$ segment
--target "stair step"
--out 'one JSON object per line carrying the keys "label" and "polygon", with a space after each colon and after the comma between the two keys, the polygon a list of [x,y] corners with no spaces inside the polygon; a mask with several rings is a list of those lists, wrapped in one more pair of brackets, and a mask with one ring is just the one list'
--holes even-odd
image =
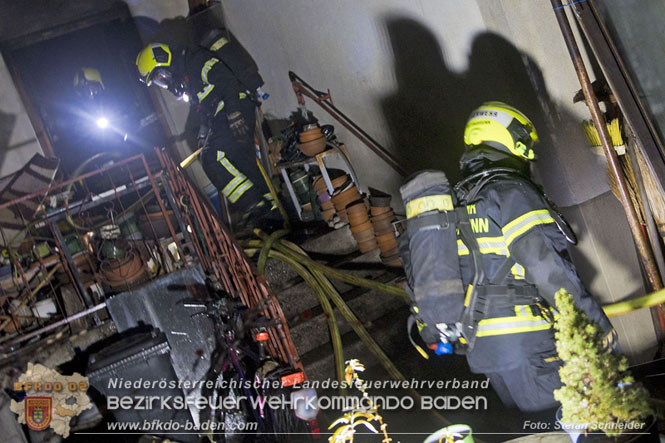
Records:
{"label": "stair step", "polygon": [[352,253],[358,249],[357,244],[352,234],[348,225],[344,227],[336,230],[334,230],[320,236],[307,239],[300,246],[308,252],[326,254],[344,255]]}
{"label": "stair step", "polygon": [[[359,319],[366,327],[386,314],[396,309],[406,307],[404,303],[400,298],[377,291],[370,291],[346,303]],[[331,342],[326,316],[322,313],[289,328],[299,354],[302,355],[323,344]],[[344,334],[352,329],[338,310],[334,307],[333,312],[337,321],[340,334]]]}
{"label": "stair step", "polygon": [[[315,305],[303,311],[297,313],[293,317],[287,316],[289,327],[292,328],[297,326],[313,317],[323,314],[323,309],[317,299]],[[339,293],[347,304],[352,300],[365,294],[371,290],[363,287],[351,287],[347,291]],[[372,280],[382,283],[387,283],[395,279],[395,275],[389,272],[385,272]],[[284,304],[282,306],[284,310]]]}
{"label": "stair step", "polygon": [[[278,280],[282,276],[288,275],[288,271],[283,269],[284,264],[280,262],[280,266],[275,265],[275,260],[268,260],[266,267],[266,276],[270,285],[274,290],[287,319],[291,319],[301,314],[320,307],[317,295],[299,276],[296,280],[292,281],[290,286]],[[393,270],[378,263],[380,251],[376,250],[357,257],[345,264],[343,268],[344,272],[360,277],[370,279],[382,278],[381,282],[387,282],[397,277]],[[354,289],[354,286],[340,281],[332,280],[334,287],[342,294]],[[277,271],[272,273],[273,265]]]}
{"label": "stair step", "polygon": [[[302,280],[296,271],[288,265],[278,260],[272,259],[268,259],[265,267],[264,274],[272,290],[276,293],[301,282]],[[256,258],[258,261],[258,254]]]}
{"label": "stair step", "polygon": [[[406,333],[406,323],[409,313],[409,308],[402,305],[373,321],[367,329],[372,337],[389,357],[402,354],[408,350],[403,349],[403,338]],[[307,375],[310,380],[336,379],[333,353],[331,343],[325,343],[305,353],[301,353],[301,359],[304,365]],[[371,353],[354,332],[350,331],[342,335],[342,340],[345,360],[358,359],[367,367],[380,365],[378,359]]]}

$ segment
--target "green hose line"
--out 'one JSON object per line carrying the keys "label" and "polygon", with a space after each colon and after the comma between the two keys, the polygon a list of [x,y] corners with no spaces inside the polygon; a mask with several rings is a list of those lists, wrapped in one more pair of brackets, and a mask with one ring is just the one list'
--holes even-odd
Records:
{"label": "green hose line", "polygon": [[[335,288],[322,271],[316,270],[310,267],[310,263],[316,263],[305,255],[305,252],[296,245],[290,242],[283,240],[279,240],[273,247],[279,250],[281,256],[290,258],[292,263],[296,263],[302,267],[307,267],[316,280],[316,286],[324,290],[326,295],[330,298],[365,345],[377,358],[382,365],[393,379],[402,381],[407,380],[395,366],[389,358],[371,336],[340,295]],[[446,426],[452,423],[433,409],[429,412],[435,419]],[[410,394],[418,401],[421,401],[421,395],[414,389],[409,389]],[[259,231],[254,232],[263,239],[267,239],[267,235]],[[260,246],[262,242],[256,241],[250,241],[250,245]],[[376,283],[365,279],[359,279],[367,282],[362,286],[370,286],[366,283]],[[314,288],[311,283],[307,283]]]}
{"label": "green hose line", "polygon": [[[319,263],[285,245],[290,242],[277,242],[274,247],[282,252],[289,251],[297,255],[297,261],[305,266],[321,272],[328,277],[348,283],[356,286],[363,287],[401,297],[410,305],[411,301],[405,290],[392,285],[382,283],[356,276]],[[262,242],[257,240],[248,242],[250,247],[253,246],[258,247],[262,246]],[[264,233],[260,233],[264,240],[268,237]]]}
{"label": "green hose line", "polygon": [[653,307],[665,303],[665,288],[656,292],[634,299],[622,302],[620,302],[604,306],[603,309],[608,317],[623,315],[636,310],[644,308]]}
{"label": "green hose line", "polygon": [[[323,288],[319,285],[317,281],[307,269],[295,260],[290,257],[272,249],[266,254],[271,258],[278,260],[292,267],[315,292],[318,298],[326,318],[330,332],[336,370],[337,378],[340,383],[340,394],[346,396],[346,389],[342,387],[344,381],[345,369],[345,363],[341,338],[333,309],[329,301]],[[260,249],[257,248],[251,249],[245,249],[246,254],[251,257]]]}
{"label": "green hose line", "polygon": [[[394,365],[381,348],[371,336],[362,323],[344,301],[342,297],[325,275],[319,271],[312,271],[312,273],[319,283],[350,325],[361,339],[365,345],[378,359],[393,379],[402,381],[407,380]],[[305,256],[306,252],[296,245],[280,239],[280,243],[286,245],[296,253]]]}
{"label": "green hose line", "polygon": [[[378,344],[367,331],[361,322],[344,300],[335,287],[325,275],[319,271],[312,271],[312,274],[319,283],[353,329],[367,347],[379,360],[390,376],[396,380],[404,381],[406,378],[395,366]],[[305,251],[295,244],[281,239],[280,243],[285,245],[295,253],[305,256]]]}
{"label": "green hose line", "polygon": [[278,239],[287,235],[290,231],[286,229],[276,231],[269,235],[264,244],[262,248],[259,256],[257,268],[259,273],[263,274],[268,256],[268,254],[271,249],[274,242]]}
{"label": "green hose line", "polygon": [[[348,274],[343,271],[332,268],[317,262],[290,247],[289,242],[281,241],[282,248],[287,247],[298,255],[298,261],[307,266],[320,271],[327,276],[353,285],[367,288],[402,297],[410,304],[411,301],[406,291],[395,286],[381,283]],[[610,304],[602,307],[608,317],[623,315],[636,310],[654,307],[665,303],[665,289],[631,300]],[[275,247],[280,250],[280,243]]]}
{"label": "green hose line", "polygon": [[368,349],[374,354],[391,377],[396,380],[401,381],[407,380],[402,373],[397,369],[389,358],[363,325],[361,321],[348,306],[336,289],[328,279],[318,271],[314,271],[313,273],[318,282],[324,289],[329,297]]}

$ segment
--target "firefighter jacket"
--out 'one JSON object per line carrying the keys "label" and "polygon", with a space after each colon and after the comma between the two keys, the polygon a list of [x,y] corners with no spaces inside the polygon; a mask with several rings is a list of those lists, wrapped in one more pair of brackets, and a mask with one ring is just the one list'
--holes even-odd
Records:
{"label": "firefighter jacket", "polygon": [[213,129],[212,121],[221,116],[225,117],[230,114],[242,111],[241,101],[249,98],[249,91],[244,90],[239,80],[230,68],[212,52],[203,48],[198,47],[190,50],[185,54],[185,81],[202,117],[202,123],[208,123]]}
{"label": "firefighter jacket", "polygon": [[[490,277],[495,275],[500,268],[509,266],[496,288],[520,294],[537,294],[543,301],[518,304],[500,303],[489,305],[478,325],[475,345],[467,357],[471,370],[478,373],[509,370],[525,364],[531,364],[546,372],[559,363],[555,347],[553,333],[554,295],[561,288],[565,288],[574,298],[577,305],[606,332],[611,330],[611,326],[602,309],[583,286],[570,259],[565,238],[558,228],[549,206],[543,196],[527,178],[522,178],[516,170],[514,175],[498,174],[493,178],[491,172],[470,177],[455,190],[462,200],[465,194],[473,198],[469,201],[460,200],[466,207],[472,230],[477,240],[486,274]],[[464,286],[472,281],[472,269],[470,252],[462,241],[458,239],[458,252]],[[482,177],[484,185],[469,193]]]}

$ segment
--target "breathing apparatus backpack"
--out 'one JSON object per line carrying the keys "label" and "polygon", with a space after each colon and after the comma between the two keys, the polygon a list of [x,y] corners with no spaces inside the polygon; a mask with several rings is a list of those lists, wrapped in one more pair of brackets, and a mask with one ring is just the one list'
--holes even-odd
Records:
{"label": "breathing apparatus backpack", "polygon": [[457,253],[457,233],[461,211],[466,215],[466,208],[462,211],[456,210],[454,196],[446,175],[440,171],[427,170],[419,173],[399,189],[406,208],[406,230],[398,239],[400,254],[404,263],[408,284],[407,290],[413,301],[412,312],[408,325],[409,337],[416,348],[427,359],[427,354],[410,337],[411,328],[416,324],[425,343],[438,346],[437,353],[451,353],[455,342],[459,339],[459,323],[463,313],[465,296]]}
{"label": "breathing apparatus backpack", "polygon": [[[440,171],[427,170],[419,173],[409,180],[400,189],[406,210],[406,229],[397,239],[408,282],[407,290],[413,302],[411,316],[407,325],[409,338],[416,349],[427,359],[428,354],[414,342],[411,336],[412,326],[417,325],[423,341],[438,354],[448,354],[454,351],[469,352],[474,346],[478,324],[485,316],[492,306],[536,303],[541,307],[543,302],[535,286],[506,286],[501,284],[515,262],[508,256],[491,277],[485,273],[479,246],[471,227],[465,204],[474,200],[483,187],[499,178],[517,179],[533,187],[541,197],[561,232],[570,243],[576,243],[575,235],[551,201],[533,182],[518,172],[507,168],[492,168],[484,171],[465,180],[452,189],[445,174]],[[462,280],[458,255],[458,240],[465,245],[470,254],[473,276],[465,292]],[[461,191],[466,183],[470,188]],[[542,312],[550,312],[544,306]],[[457,196],[464,200],[458,203]]]}
{"label": "breathing apparatus backpack", "polygon": [[212,29],[204,35],[200,42],[200,46],[210,52],[223,63],[234,75],[244,88],[253,95],[258,94],[260,98],[266,98],[260,88],[265,84],[259,72],[258,67],[251,55],[246,51],[238,41],[233,38],[223,29]]}

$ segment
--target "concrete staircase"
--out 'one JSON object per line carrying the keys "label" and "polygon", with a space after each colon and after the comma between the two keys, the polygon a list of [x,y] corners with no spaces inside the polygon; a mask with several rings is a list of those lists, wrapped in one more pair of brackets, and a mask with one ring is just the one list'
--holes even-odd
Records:
{"label": "concrete staircase", "polygon": [[[484,380],[484,376],[471,373],[463,355],[453,355],[423,359],[408,341],[406,327],[409,309],[401,298],[332,281],[347,303],[388,357],[407,380]],[[335,380],[334,359],[327,323],[315,294],[290,268],[272,259],[266,266],[266,275],[286,315],[293,338],[310,380]],[[400,441],[422,441],[425,435],[408,435],[412,433],[433,432],[446,424],[441,421],[441,414],[450,422],[471,424],[475,433],[512,432],[523,427],[525,416],[517,410],[504,408],[492,389],[469,390],[449,389],[417,389],[421,395],[478,395],[487,396],[489,405],[488,410],[427,410],[417,406],[410,410],[384,410],[382,414],[392,433],[401,433]],[[348,227],[306,240],[300,244],[312,257],[363,277],[385,282],[393,281],[403,275],[401,270],[394,270],[381,265],[378,249],[361,256]],[[362,376],[364,380],[385,381],[391,378],[372,353],[368,350],[342,316],[334,310],[342,338],[345,360],[357,358],[367,367]],[[339,411],[324,410],[319,417],[322,430],[340,415]],[[381,390],[373,389],[370,395],[413,395],[411,390]],[[506,436],[486,434],[482,439],[489,443],[504,441]],[[553,413],[532,415],[543,422],[554,417]],[[319,395],[336,395],[336,390],[318,391]]]}
{"label": "concrete staircase", "polygon": [[[314,291],[288,266],[275,260],[268,260],[265,274],[282,307],[290,328],[293,339],[305,366],[309,379],[320,380],[335,377],[333,352],[326,318]],[[352,310],[388,355],[400,353],[397,344],[403,341],[399,337],[405,336],[408,306],[398,297],[363,288],[354,287],[343,282],[332,280],[334,285]],[[300,244],[312,257],[325,263],[353,274],[385,283],[393,281],[402,275],[401,270],[385,267],[380,261],[378,249],[362,255],[357,251],[357,246],[349,228],[345,227],[306,240]],[[368,367],[378,364],[373,355],[363,344],[341,314],[335,307],[334,312],[342,339],[345,359],[358,358]]]}

